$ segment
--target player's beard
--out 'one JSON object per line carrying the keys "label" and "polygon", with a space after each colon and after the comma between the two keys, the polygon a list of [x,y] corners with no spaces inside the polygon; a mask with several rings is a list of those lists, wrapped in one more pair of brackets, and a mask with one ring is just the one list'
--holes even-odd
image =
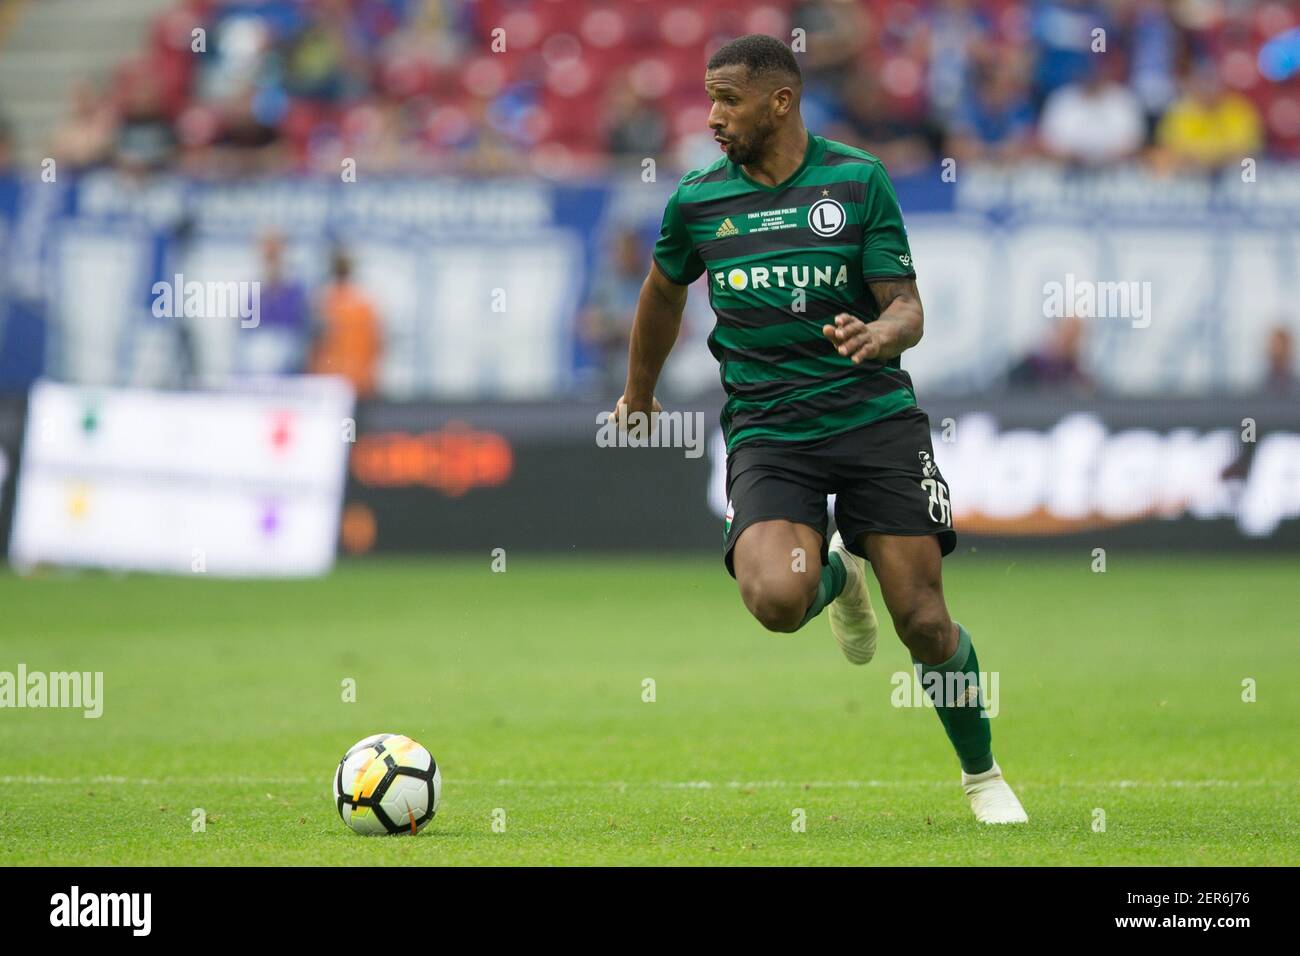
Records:
{"label": "player's beard", "polygon": [[752,132],[747,136],[734,138],[730,143],[731,148],[728,152],[728,158],[737,165],[747,166],[761,163],[769,149],[776,132],[776,124],[770,112],[758,119]]}

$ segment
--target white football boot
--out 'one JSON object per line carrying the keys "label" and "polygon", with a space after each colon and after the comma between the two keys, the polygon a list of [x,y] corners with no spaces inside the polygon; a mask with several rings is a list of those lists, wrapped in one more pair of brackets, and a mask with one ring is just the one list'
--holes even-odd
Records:
{"label": "white football boot", "polygon": [[845,657],[852,664],[863,665],[871,661],[875,653],[878,629],[877,617],[872,607],[866,579],[865,561],[848,551],[838,530],[831,539],[829,550],[839,554],[846,572],[845,584],[840,594],[827,608],[831,630]]}
{"label": "white football boot", "polygon": [[995,762],[988,771],[973,775],[962,772],[962,785],[976,817],[981,823],[994,824],[1027,823],[1028,817],[1019,801],[1003,777],[1001,769]]}

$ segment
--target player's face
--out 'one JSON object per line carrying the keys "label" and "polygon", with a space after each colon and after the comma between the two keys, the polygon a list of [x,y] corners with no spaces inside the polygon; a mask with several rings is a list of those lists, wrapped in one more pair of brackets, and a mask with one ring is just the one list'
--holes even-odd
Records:
{"label": "player's face", "polygon": [[706,72],[705,85],[712,104],[708,124],[720,146],[730,160],[741,165],[755,164],[762,159],[776,130],[777,118],[772,91],[760,88],[750,81],[744,66],[727,66]]}

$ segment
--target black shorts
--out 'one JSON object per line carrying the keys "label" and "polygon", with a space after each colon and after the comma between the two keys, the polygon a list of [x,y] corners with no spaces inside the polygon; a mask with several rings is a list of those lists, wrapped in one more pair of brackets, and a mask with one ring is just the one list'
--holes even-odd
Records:
{"label": "black shorts", "polygon": [[760,521],[782,519],[807,525],[822,534],[822,560],[825,565],[828,546],[827,495],[835,494],[835,522],[850,552],[865,557],[858,544],[864,531],[906,536],[937,535],[943,556],[953,551],[956,543],[947,486],[935,463],[928,415],[915,407],[863,427],[811,443],[743,445],[727,456],[727,511],[724,558],[728,571],[734,576],[732,550],[739,535],[749,525]]}

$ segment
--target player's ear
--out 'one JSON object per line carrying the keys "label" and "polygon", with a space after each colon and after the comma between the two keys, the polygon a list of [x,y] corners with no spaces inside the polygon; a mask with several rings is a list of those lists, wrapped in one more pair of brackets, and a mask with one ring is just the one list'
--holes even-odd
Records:
{"label": "player's ear", "polygon": [[773,91],[771,103],[773,111],[779,116],[783,116],[789,112],[793,106],[795,98],[793,89],[788,86],[782,86]]}

